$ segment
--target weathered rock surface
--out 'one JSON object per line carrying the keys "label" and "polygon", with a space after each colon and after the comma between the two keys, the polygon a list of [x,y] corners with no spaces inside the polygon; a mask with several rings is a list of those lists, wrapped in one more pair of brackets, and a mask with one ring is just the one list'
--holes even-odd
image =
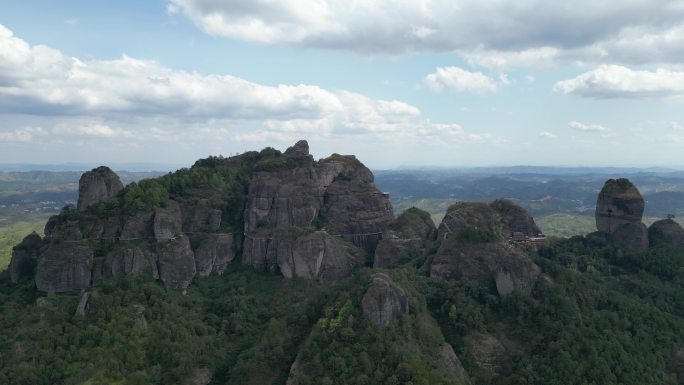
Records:
{"label": "weathered rock surface", "polygon": [[34,232],[25,237],[21,243],[13,248],[9,268],[10,278],[12,283],[16,283],[25,278],[31,278],[35,275],[35,271],[38,257],[43,241],[39,235]]}
{"label": "weathered rock surface", "polygon": [[170,200],[166,202],[165,207],[160,207],[155,209],[153,227],[155,237],[157,241],[163,241],[175,238],[182,233],[182,217],[180,207],[177,202]]}
{"label": "weathered rock surface", "polygon": [[47,222],[44,229],[45,238],[49,240],[77,241],[83,238],[80,228],[80,224],[78,220],[72,219],[76,210],[73,205],[67,205],[62,210],[59,215],[51,217]]}
{"label": "weathered rock surface", "polygon": [[79,195],[77,207],[79,210],[83,210],[92,205],[109,200],[118,194],[124,187],[120,179],[117,174],[107,167],[101,166],[83,174],[79,181]]}
{"label": "weathered rock surface", "polygon": [[183,236],[177,239],[165,242],[158,243],[157,248],[159,275],[162,281],[168,286],[174,288],[183,288],[188,287],[196,273],[196,268],[194,256],[189,240],[187,236]]}
{"label": "weathered rock surface", "polygon": [[75,310],[75,315],[80,316],[85,316],[88,311],[90,307],[90,293],[88,292],[84,292],[79,300],[76,311]]}
{"label": "weathered rock surface", "polygon": [[120,248],[107,254],[101,275],[105,278],[115,277],[126,274],[137,277],[149,272],[154,279],[159,279],[159,273],[157,269],[156,258],[152,253],[143,251],[140,247],[132,245],[125,245]]}
{"label": "weathered rock surface", "polygon": [[305,235],[290,239],[284,237],[279,239],[277,246],[277,264],[284,277],[289,278],[298,277],[308,279],[322,278],[333,281],[350,276],[354,267],[362,265],[365,259],[363,253],[357,248],[331,236],[324,231],[316,231]]}
{"label": "weathered rock surface", "polygon": [[[161,279],[170,287],[185,288],[196,275],[205,276],[214,272],[221,274],[237,255],[242,255],[242,262],[262,270],[280,270],[285,277],[333,280],[348,277],[354,267],[364,264],[372,254],[393,216],[389,197],[378,190],[371,172],[353,156],[333,155],[319,161],[312,160],[306,141],[299,141],[283,153],[270,148],[227,158],[215,157],[199,160],[194,166],[150,183],[132,185],[124,189],[117,175],[104,166],[83,174],[79,188],[78,208],[68,206],[46,223],[44,240],[37,239],[38,247],[21,247],[16,250],[10,268],[13,281],[35,274],[36,287],[44,291],[63,291],[86,288],[122,274],[140,276],[149,272],[156,279]],[[427,228],[399,229],[401,237],[420,237],[435,230],[426,223]],[[86,208],[113,199],[112,204],[90,209]],[[95,250],[110,250],[106,255],[95,255]]]}
{"label": "weathered rock surface", "polygon": [[93,252],[89,247],[76,243],[53,243],[40,255],[37,266],[35,279],[38,290],[49,292],[63,292],[73,290],[89,288],[91,281],[91,272],[93,261]]}
{"label": "weathered rock surface", "polygon": [[586,236],[595,241],[599,242],[603,239],[613,243],[628,252],[638,252],[647,249],[649,245],[649,235],[646,227],[641,221],[644,209],[644,201],[638,190],[627,178],[607,180],[598,196],[595,215],[598,232]]}
{"label": "weathered rock surface", "polygon": [[672,219],[668,218],[654,222],[648,229],[648,236],[649,244],[652,246],[663,244],[675,247],[684,247],[684,230],[681,225]]}
{"label": "weathered rock surface", "polygon": [[489,334],[476,333],[465,338],[466,345],[469,351],[472,355],[478,368],[478,373],[484,380],[491,381],[500,376],[511,374],[511,365],[510,358],[505,348],[499,340],[493,336]]}
{"label": "weathered rock surface", "polygon": [[533,263],[529,257],[514,245],[498,241],[489,243],[469,243],[461,241],[456,238],[451,238],[444,241],[433,261],[430,270],[430,275],[445,279],[464,280],[475,280],[495,285],[499,295],[506,295],[516,290],[526,294],[530,293],[541,271],[537,265]]}
{"label": "weathered rock surface", "polygon": [[628,252],[638,252],[646,250],[649,246],[648,230],[644,224],[640,222],[634,222],[632,223],[626,223],[619,225],[612,235],[612,241],[619,247]]}
{"label": "weathered rock surface", "polygon": [[636,223],[641,222],[644,209],[644,201],[638,190],[628,179],[622,178],[618,179],[610,179],[606,181],[598,196],[596,207],[596,225],[598,230],[604,232],[611,234],[615,232],[620,225],[628,223]]}
{"label": "weathered rock surface", "polygon": [[196,269],[198,276],[207,276],[214,272],[218,273],[219,275],[223,273],[228,265],[235,257],[237,252],[233,234],[211,234],[205,238],[195,252]]}
{"label": "weathered rock surface", "polygon": [[440,225],[438,232],[443,241],[431,264],[430,275],[445,279],[466,280],[477,280],[489,285],[495,286],[499,295],[506,295],[516,290],[529,295],[540,273],[539,267],[518,247],[509,243],[507,239],[512,232],[521,232],[526,235],[537,235],[539,231],[532,218],[523,209],[508,201],[498,200],[490,204],[466,202],[458,203],[450,207]]}
{"label": "weathered rock surface", "polygon": [[445,342],[441,347],[439,360],[436,362],[438,369],[463,384],[470,384],[469,378],[461,362],[455,353],[451,345]]}
{"label": "weathered rock surface", "polygon": [[309,154],[309,146],[307,141],[305,140],[300,140],[292,146],[287,149],[284,154],[288,156],[308,156]]}
{"label": "weathered rock surface", "polygon": [[133,240],[148,240],[154,237],[153,229],[152,225],[153,221],[154,212],[142,211],[144,212],[139,212],[131,216],[124,217],[123,222],[123,226],[120,237],[120,240],[124,241]]}
{"label": "weathered rock surface", "polygon": [[244,228],[245,236],[242,262],[253,266],[259,270],[273,270],[278,266],[286,277],[297,276],[309,279],[321,277],[328,279],[347,277],[351,271],[349,266],[359,265],[359,252],[334,239],[330,235],[341,237],[372,254],[387,225],[394,218],[388,197],[380,192],[373,183],[373,174],[354,157],[337,155],[315,162],[308,154],[308,143],[300,141],[283,155],[278,155],[266,162],[258,165],[252,175],[244,215]]}
{"label": "weathered rock surface", "polygon": [[370,285],[362,299],[362,306],[364,314],[373,322],[378,325],[384,327],[388,326],[391,321],[401,317],[409,312],[408,298],[403,289],[393,283],[390,277],[381,273],[377,273],[372,276],[372,280]]}
{"label": "weathered rock surface", "polygon": [[403,257],[420,254],[424,252],[428,242],[435,239],[437,235],[437,230],[434,223],[427,212],[413,207],[406,210],[398,217],[389,223],[386,231],[382,240],[380,240],[375,251],[374,268],[391,268],[396,267]]}

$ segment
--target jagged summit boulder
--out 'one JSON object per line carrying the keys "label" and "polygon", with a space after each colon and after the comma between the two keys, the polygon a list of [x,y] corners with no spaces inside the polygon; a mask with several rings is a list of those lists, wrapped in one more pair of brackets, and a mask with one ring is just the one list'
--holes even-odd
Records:
{"label": "jagged summit boulder", "polygon": [[509,243],[509,236],[515,232],[521,232],[526,235],[535,236],[539,234],[539,230],[530,215],[523,209],[511,202],[499,200],[490,204],[473,202],[460,202],[451,206],[448,210],[438,230],[442,243],[430,266],[430,275],[444,279],[465,280],[474,280],[479,281],[496,289],[499,295],[507,295],[515,291],[529,294],[540,274],[541,270],[520,247]]}
{"label": "jagged summit boulder", "polygon": [[437,233],[437,229],[428,212],[412,207],[405,211],[395,219],[388,224],[386,233],[381,241],[379,242],[375,252],[374,265],[375,268],[390,268],[395,267],[401,262],[402,258],[418,254],[423,253],[429,241],[436,239]]}
{"label": "jagged summit boulder", "polygon": [[626,178],[610,179],[606,181],[598,196],[595,216],[598,233],[588,235],[593,238],[605,238],[628,252],[637,252],[645,250],[649,245],[649,238],[646,226],[641,222],[645,205],[644,200],[636,187]]}
{"label": "jagged summit boulder", "polygon": [[284,155],[289,156],[309,156],[309,146],[307,141],[305,140],[299,140],[299,141],[294,144],[294,145],[290,147],[285,151]]}
{"label": "jagged summit boulder", "polygon": [[641,222],[645,206],[644,200],[636,187],[626,178],[610,179],[606,181],[598,196],[596,207],[596,225],[598,230],[604,232],[611,234],[615,232],[620,225],[628,223],[636,223]]}
{"label": "jagged summit boulder", "polygon": [[668,218],[654,222],[648,229],[648,236],[649,244],[653,246],[663,244],[675,247],[684,247],[684,230],[681,225],[672,219]]}
{"label": "jagged summit boulder", "polygon": [[124,187],[118,175],[109,168],[104,166],[101,166],[85,173],[81,177],[79,181],[79,194],[77,206],[78,210],[83,210],[92,205],[109,200],[118,194]]}
{"label": "jagged summit boulder", "polygon": [[377,273],[372,276],[372,280],[370,285],[362,299],[362,306],[364,314],[374,323],[379,326],[387,327],[393,319],[398,319],[409,312],[408,298],[403,289],[394,283],[388,275],[381,273]]}

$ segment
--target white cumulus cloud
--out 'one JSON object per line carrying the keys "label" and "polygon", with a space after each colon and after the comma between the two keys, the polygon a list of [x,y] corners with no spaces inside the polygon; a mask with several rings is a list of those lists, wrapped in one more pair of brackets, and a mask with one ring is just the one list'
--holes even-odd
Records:
{"label": "white cumulus cloud", "polygon": [[[491,92],[495,92],[497,88],[497,84],[495,80],[490,77],[485,75],[480,72],[472,72],[453,66],[437,68],[435,72],[426,76],[424,82],[430,89],[436,92],[445,91],[445,90],[463,92],[472,92],[480,94]],[[502,82],[507,83],[508,79],[502,74]]]}
{"label": "white cumulus cloud", "polygon": [[566,94],[575,94],[583,97],[598,98],[644,98],[667,97],[684,94],[684,72],[674,71],[660,68],[654,71],[636,70],[617,65],[602,65],[595,69],[582,74],[572,79],[562,81],[555,84],[554,91]]}
{"label": "white cumulus cloud", "polygon": [[606,127],[596,124],[587,124],[580,122],[576,121],[572,121],[568,123],[569,127],[575,130],[583,132],[594,132],[599,133],[609,131]]}
{"label": "white cumulus cloud", "polygon": [[491,67],[528,66],[548,66],[560,61],[570,62],[579,61],[588,62],[605,61],[630,64],[657,63],[680,64],[684,47],[684,8],[680,0],[628,0],[617,3],[606,1],[580,0],[562,3],[543,0],[502,1],[498,0],[427,0],[421,1],[387,0],[344,1],[340,0],[243,0],[227,1],[205,0],[168,0],[168,12],[183,15],[208,34],[266,44],[282,44],[347,51],[372,55],[427,51],[436,52],[458,52],[473,62]]}
{"label": "white cumulus cloud", "polygon": [[[299,132],[325,136],[335,133],[365,133],[396,132],[404,130],[415,132],[422,123],[421,112],[418,108],[402,101],[374,99],[365,95],[344,90],[327,90],[315,85],[306,84],[267,86],[229,75],[203,74],[172,69],[153,61],[124,56],[115,60],[82,60],[68,56],[48,46],[31,45],[0,25],[0,113],[40,116],[58,116],[70,121],[58,125],[51,132],[58,135],[108,138],[133,137],[133,131],[99,123],[103,118],[114,123],[134,119],[152,119],[151,127],[170,122],[177,126],[203,122],[220,129],[239,126],[257,127],[294,138]],[[84,117],[73,122],[69,117]]]}
{"label": "white cumulus cloud", "polygon": [[547,131],[541,131],[543,132],[539,132],[538,136],[541,138],[546,139],[553,139],[557,137],[555,134]]}

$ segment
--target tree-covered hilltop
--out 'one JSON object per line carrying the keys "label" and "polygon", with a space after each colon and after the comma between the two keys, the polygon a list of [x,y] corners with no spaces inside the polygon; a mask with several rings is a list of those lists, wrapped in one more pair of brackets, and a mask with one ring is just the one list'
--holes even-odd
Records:
{"label": "tree-covered hilltop", "polygon": [[33,233],[14,247],[10,269],[0,274],[0,384],[280,384],[291,385],[326,384],[683,384],[684,378],[684,229],[669,218],[647,227],[641,222],[644,202],[634,184],[609,180],[596,201],[597,232],[568,239],[546,239],[530,214],[509,200],[453,203],[437,227],[427,212],[412,207],[395,218],[388,197],[375,187],[373,174],[352,155],[335,155],[316,161],[308,154],[308,144],[302,140],[282,153],[270,148],[229,158],[214,157],[198,161],[193,167],[124,187],[115,173],[103,166],[81,176],[78,206],[66,208],[46,224],[45,237]]}
{"label": "tree-covered hilltop", "polygon": [[[125,276],[108,280],[90,292],[89,307],[82,316],[76,312],[81,292],[43,295],[25,280],[21,286],[10,285],[6,273],[1,282],[0,351],[1,355],[0,384],[180,384],[208,370],[212,375],[212,384],[285,384],[295,361],[298,384],[456,384],[461,383],[488,384],[678,384],[684,380],[684,251],[662,246],[638,254],[625,254],[611,244],[599,244],[577,237],[530,251],[543,272],[530,296],[515,293],[501,298],[492,287],[472,281],[447,281],[426,276],[422,255],[393,269],[383,269],[407,294],[409,311],[384,327],[374,324],[363,311],[362,300],[371,280],[371,268],[358,269],[351,278],[336,284],[284,279],[279,274],[259,273],[234,261],[223,274],[194,280],[185,295],[156,281]],[[449,359],[448,349],[455,351],[456,360]]]}

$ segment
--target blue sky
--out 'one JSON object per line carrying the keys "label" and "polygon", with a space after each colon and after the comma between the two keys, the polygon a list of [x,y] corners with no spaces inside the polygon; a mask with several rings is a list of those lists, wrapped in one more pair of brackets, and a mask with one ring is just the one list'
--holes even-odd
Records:
{"label": "blue sky", "polygon": [[271,145],[282,150],[299,138],[308,138],[314,157],[324,157],[333,152],[357,154],[369,167],[513,165],[621,166],[684,166],[684,1],[649,0],[556,2],[535,0],[503,1],[390,0],[343,1],[321,0],[172,0],[139,2],[129,1],[0,1],[0,163],[145,162],[181,165],[212,154],[228,155]]}

